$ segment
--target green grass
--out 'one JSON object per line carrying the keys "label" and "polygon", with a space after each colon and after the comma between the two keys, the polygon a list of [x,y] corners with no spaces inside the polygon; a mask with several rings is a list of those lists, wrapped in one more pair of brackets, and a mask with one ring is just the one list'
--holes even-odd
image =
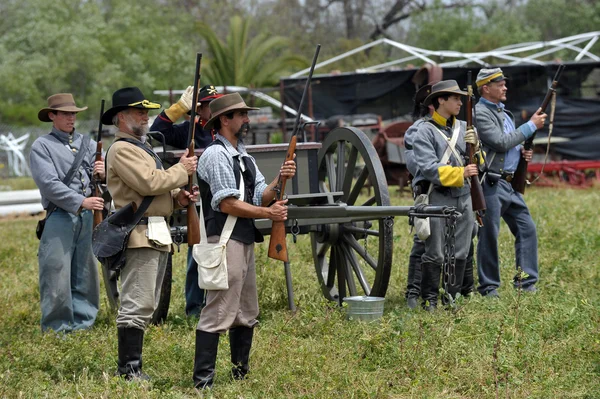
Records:
{"label": "green grass", "polygon": [[37,189],[37,187],[34,181],[31,177],[13,177],[9,178],[0,180],[0,191],[22,190]]}
{"label": "green grass", "polygon": [[[266,244],[257,247],[257,266],[261,314],[252,353],[250,378],[240,383],[229,378],[229,345],[226,337],[221,338],[213,397],[220,398],[600,398],[600,278],[598,267],[600,244],[598,207],[600,190],[530,189],[526,195],[539,232],[540,274],[539,292],[534,295],[517,294],[508,283],[514,274],[512,237],[503,224],[500,239],[502,274],[501,299],[463,298],[457,311],[440,310],[433,314],[405,309],[404,291],[411,240],[405,218],[395,218],[394,265],[382,320],[373,324],[345,321],[344,310],[324,300],[316,281],[308,236],[301,236],[296,246],[288,239],[297,308],[295,315],[288,312],[283,267],[266,257]],[[64,336],[41,334],[36,252],[38,242],[34,237],[35,219],[0,219],[0,397],[42,397],[163,398],[198,397],[191,380],[195,323],[185,318],[183,293],[185,258],[183,251],[174,257],[173,297],[167,323],[147,329],[144,352],[145,371],[153,377],[151,385],[131,384],[114,377],[117,355],[116,328],[103,291],[102,305],[95,329]],[[407,204],[409,200],[396,198],[394,204]]]}

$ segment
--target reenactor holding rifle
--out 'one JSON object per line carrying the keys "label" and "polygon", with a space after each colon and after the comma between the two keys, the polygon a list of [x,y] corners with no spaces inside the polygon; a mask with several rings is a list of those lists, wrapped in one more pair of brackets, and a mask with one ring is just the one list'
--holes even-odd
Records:
{"label": "reenactor holding rifle", "polygon": [[[457,82],[452,79],[436,83],[432,87],[431,92],[424,101],[425,106],[432,104],[435,110],[432,116],[419,126],[413,145],[414,156],[418,169],[416,177],[422,178],[429,183],[429,204],[453,206],[461,215],[456,219],[455,242],[455,267],[446,287],[445,301],[453,299],[461,288],[474,225],[474,218],[468,179],[478,174],[478,169],[476,164],[464,165],[467,141],[478,149],[478,142],[474,131],[466,129],[465,122],[457,120],[462,104],[462,98],[468,94],[460,89]],[[424,309],[431,311],[437,307],[440,279],[444,257],[445,233],[444,220],[440,218],[430,218],[430,235],[425,241],[425,252],[422,257],[421,267],[422,271],[421,292]]]}
{"label": "reenactor holding rifle", "polygon": [[531,161],[533,150],[525,150],[520,144],[534,135],[536,131],[544,126],[546,115],[540,107],[527,122],[517,128],[512,114],[506,109],[502,101],[506,101],[506,78],[500,68],[481,69],[476,78],[476,84],[481,98],[475,107],[478,132],[486,155],[488,168],[483,176],[482,185],[487,208],[478,236],[477,260],[479,280],[478,290],[481,295],[489,297],[500,297],[497,290],[500,286],[500,269],[498,253],[498,237],[500,225],[500,218],[504,219],[515,238],[516,267],[521,269],[528,275],[524,278],[516,277],[514,283],[516,288],[520,286],[524,291],[535,292],[538,279],[538,259],[536,227],[522,194],[516,191],[511,184],[521,156],[527,161]]}

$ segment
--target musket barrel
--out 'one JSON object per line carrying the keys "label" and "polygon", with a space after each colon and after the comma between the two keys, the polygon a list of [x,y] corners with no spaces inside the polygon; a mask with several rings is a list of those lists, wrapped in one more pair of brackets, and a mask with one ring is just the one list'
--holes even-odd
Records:
{"label": "musket barrel", "polygon": [[[359,206],[337,205],[328,205],[324,206],[288,207],[288,219],[312,219],[328,217],[333,218],[358,218],[371,217],[374,219],[392,216],[412,216],[410,215],[417,212],[417,208],[413,206]],[[429,205],[418,208],[418,214],[428,217],[443,217],[448,216],[454,208],[446,206],[440,206]]]}

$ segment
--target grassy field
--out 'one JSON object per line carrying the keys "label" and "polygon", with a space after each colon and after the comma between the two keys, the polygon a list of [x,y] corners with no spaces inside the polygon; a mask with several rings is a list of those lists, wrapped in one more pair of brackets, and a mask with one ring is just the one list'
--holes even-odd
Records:
{"label": "grassy field", "polygon": [[[221,340],[214,391],[206,396],[218,398],[600,398],[600,276],[598,269],[600,250],[599,213],[600,189],[583,190],[530,189],[526,196],[539,231],[540,279],[538,294],[520,295],[508,284],[514,273],[513,240],[505,225],[501,226],[502,282],[500,301],[477,297],[462,300],[457,311],[439,310],[433,314],[406,310],[404,298],[408,257],[411,242],[405,217],[396,219],[393,270],[382,322],[369,324],[345,320],[344,310],[324,300],[317,285],[308,236],[301,236],[296,246],[288,239],[298,312],[288,312],[283,267],[267,258],[265,245],[258,246],[257,261],[261,314],[252,353],[250,378],[240,383],[229,378],[229,345],[224,336]],[[191,380],[195,321],[185,318],[183,294],[185,255],[179,252],[174,259],[173,297],[167,323],[147,330],[144,352],[145,371],[153,377],[151,384],[128,383],[113,376],[118,355],[115,323],[104,294],[96,326],[92,330],[64,336],[41,334],[36,253],[38,242],[34,235],[36,218],[0,219],[0,397],[165,398],[198,397]],[[395,204],[407,204],[407,198],[394,200]]]}

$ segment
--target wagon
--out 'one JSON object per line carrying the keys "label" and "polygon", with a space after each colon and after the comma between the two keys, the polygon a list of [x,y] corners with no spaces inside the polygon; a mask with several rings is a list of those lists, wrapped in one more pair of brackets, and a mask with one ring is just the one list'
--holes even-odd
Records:
{"label": "wagon", "polygon": [[[310,142],[297,144],[296,150],[297,174],[285,187],[289,202],[287,230],[291,235],[310,234],[313,259],[318,283],[326,299],[341,302],[345,296],[365,295],[384,297],[387,291],[391,273],[393,249],[393,230],[394,216],[451,218],[455,211],[453,207],[423,206],[417,208],[409,206],[391,206],[385,174],[375,149],[365,133],[353,127],[340,127],[329,132],[322,143]],[[247,146],[248,151],[257,161],[258,166],[268,182],[275,178],[288,148],[287,144]],[[186,215],[183,209],[172,216],[170,222],[174,243],[186,243]],[[171,261],[163,284],[160,305],[154,321],[165,319],[168,310],[171,286]],[[116,309],[118,302],[117,277],[104,269],[105,284],[111,305]],[[167,167],[176,163],[182,154],[182,150],[158,152]],[[285,268],[290,309],[294,310],[290,266],[286,261]],[[271,221],[259,219],[255,223],[264,236],[270,233]],[[201,149],[196,153],[201,156]]]}

